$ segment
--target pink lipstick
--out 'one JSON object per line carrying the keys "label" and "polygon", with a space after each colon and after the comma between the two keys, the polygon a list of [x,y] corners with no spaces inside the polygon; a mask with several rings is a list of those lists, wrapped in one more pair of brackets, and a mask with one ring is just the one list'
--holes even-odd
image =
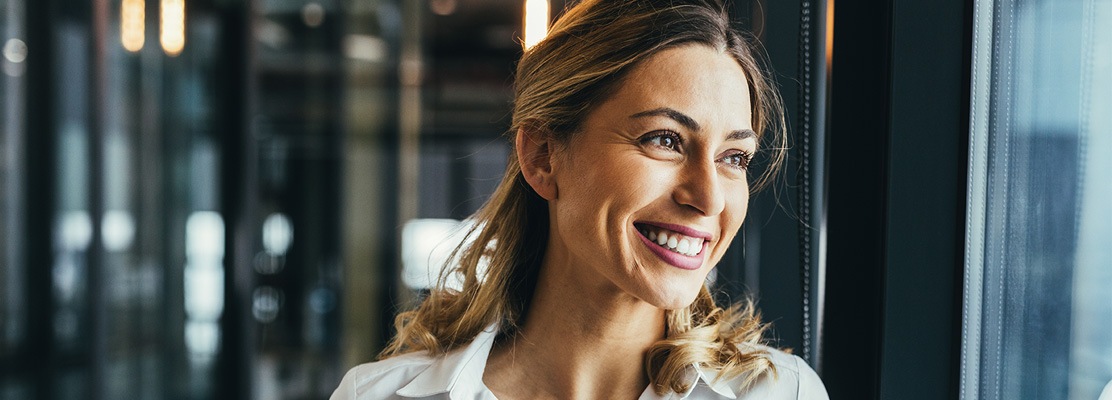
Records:
{"label": "pink lipstick", "polygon": [[675,225],[654,224],[647,224],[670,230],[683,235],[705,239],[697,255],[693,256],[678,253],[662,246],[651,240],[647,237],[640,230],[636,229],[638,236],[646,247],[665,262],[675,267],[686,270],[696,270],[700,268],[704,262],[705,254],[710,238],[710,234]]}

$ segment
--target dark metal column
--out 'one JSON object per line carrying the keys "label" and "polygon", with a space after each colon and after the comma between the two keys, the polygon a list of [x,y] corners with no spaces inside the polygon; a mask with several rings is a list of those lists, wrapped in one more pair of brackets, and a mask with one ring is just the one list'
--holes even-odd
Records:
{"label": "dark metal column", "polygon": [[831,0],[803,0],[800,9],[799,80],[800,84],[796,120],[799,161],[798,186],[800,274],[802,301],[802,347],[800,356],[821,373],[820,351],[824,285],[826,236],[826,169],[826,127],[828,55],[831,49],[827,48],[827,13]]}
{"label": "dark metal column", "polygon": [[57,355],[54,346],[54,304],[52,280],[53,250],[53,223],[55,206],[56,170],[56,104],[52,96],[56,93],[53,55],[56,5],[54,1],[36,1],[26,4],[26,43],[28,48],[26,76],[26,101],[27,119],[24,163],[21,167],[25,173],[27,185],[24,193],[26,209],[25,227],[26,259],[27,317],[26,346],[21,352],[24,366],[31,378],[33,398],[50,399],[55,395],[52,389],[54,370],[52,359]]}
{"label": "dark metal column", "polygon": [[257,6],[255,1],[240,2],[217,2],[221,23],[226,40],[221,48],[220,59],[230,68],[222,68],[216,76],[217,86],[229,89],[220,96],[218,126],[226,128],[218,134],[221,139],[222,153],[220,169],[220,207],[225,220],[224,294],[226,303],[220,321],[223,339],[217,367],[216,390],[219,395],[229,398],[250,399],[254,372],[254,359],[256,352],[255,324],[251,312],[251,299],[254,282],[252,263],[256,249],[258,155],[257,144],[251,120],[255,90],[251,72],[254,67],[254,41],[252,11]]}
{"label": "dark metal column", "polygon": [[105,211],[104,120],[108,112],[106,99],[107,59],[106,53],[108,14],[108,0],[93,0],[90,4],[90,30],[88,38],[90,67],[87,111],[89,163],[87,167],[88,181],[88,208],[92,231],[90,244],[86,253],[88,316],[90,330],[86,339],[88,343],[89,388],[87,393],[90,399],[101,399],[105,393],[108,341],[108,326],[109,294],[106,288],[104,261],[105,257],[101,228]]}

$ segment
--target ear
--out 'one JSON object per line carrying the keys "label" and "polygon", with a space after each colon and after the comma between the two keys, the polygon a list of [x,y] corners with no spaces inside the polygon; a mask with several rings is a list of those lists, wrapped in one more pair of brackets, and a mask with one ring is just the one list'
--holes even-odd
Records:
{"label": "ear", "polygon": [[558,191],[553,171],[554,141],[550,135],[537,129],[529,128],[520,128],[516,136],[515,144],[517,156],[522,173],[525,179],[538,195],[547,200],[551,201],[557,198]]}

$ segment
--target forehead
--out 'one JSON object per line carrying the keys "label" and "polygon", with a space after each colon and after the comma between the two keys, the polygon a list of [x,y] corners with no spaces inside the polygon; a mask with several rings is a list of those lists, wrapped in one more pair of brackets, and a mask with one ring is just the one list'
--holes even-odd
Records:
{"label": "forehead", "polygon": [[663,107],[673,108],[691,116],[701,124],[708,124],[731,130],[752,127],[752,110],[745,72],[729,54],[703,45],[687,45],[661,51],[640,63],[627,75],[609,102],[612,107],[634,112]]}

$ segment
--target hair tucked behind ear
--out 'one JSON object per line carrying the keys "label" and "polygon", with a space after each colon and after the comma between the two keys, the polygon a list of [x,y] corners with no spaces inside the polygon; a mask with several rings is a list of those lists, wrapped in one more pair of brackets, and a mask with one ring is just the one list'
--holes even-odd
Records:
{"label": "hair tucked behind ear", "polygon": [[[525,53],[517,66],[512,134],[526,128],[550,136],[559,143],[578,133],[580,122],[621,84],[624,77],[636,64],[665,49],[688,45],[704,45],[732,56],[742,68],[749,86],[754,129],[770,164],[752,187],[761,188],[777,171],[787,148],[780,97],[755,57],[749,41],[731,27],[722,4],[712,0],[587,0],[567,10],[554,24],[547,38]],[[394,322],[398,333],[380,356],[385,357],[415,351],[443,354],[469,342],[488,325],[498,323],[503,336],[515,336],[529,308],[548,237],[549,225],[547,204],[525,181],[513,151],[506,172],[492,197],[473,218],[476,223],[462,246],[456,249],[439,285],[417,309],[401,313]],[[751,303],[723,309],[716,304],[705,286],[690,307],[667,312],[667,337],[652,346],[645,358],[645,369],[657,393],[687,390],[686,368],[693,365],[718,371],[718,379],[730,379],[744,375],[743,387],[775,369],[759,346],[764,328]],[[463,282],[458,291],[442,285],[447,279]]]}

